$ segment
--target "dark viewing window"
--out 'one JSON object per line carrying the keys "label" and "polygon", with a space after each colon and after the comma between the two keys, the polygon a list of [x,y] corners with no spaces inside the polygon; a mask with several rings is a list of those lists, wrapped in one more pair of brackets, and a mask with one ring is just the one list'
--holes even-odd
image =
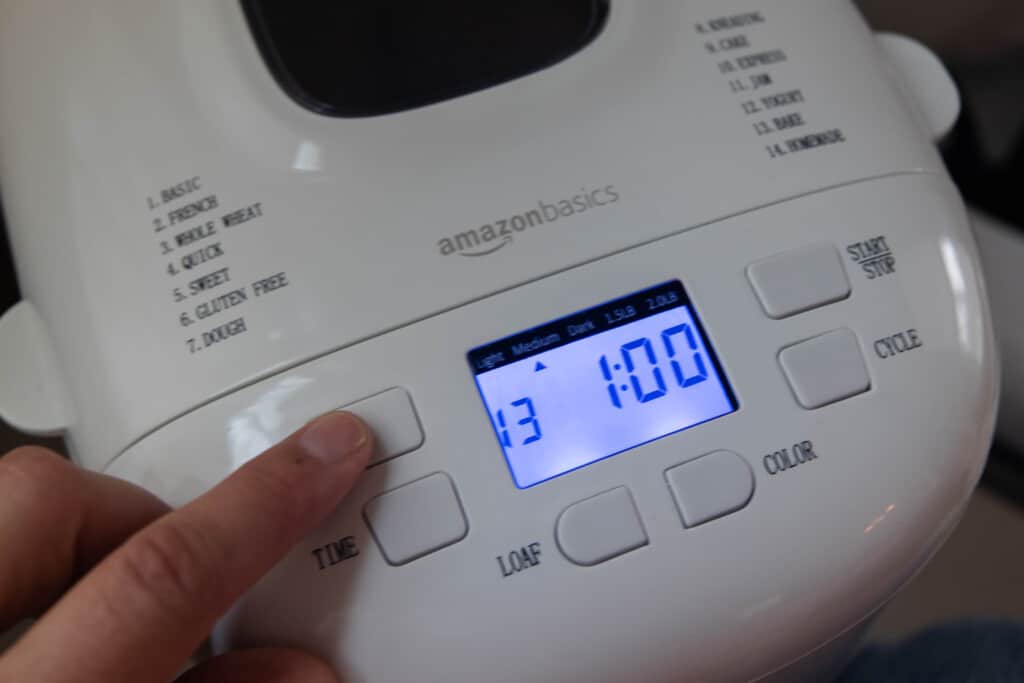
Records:
{"label": "dark viewing window", "polygon": [[374,116],[416,108],[491,87],[551,66],[582,49],[601,31],[608,13],[608,0],[400,0],[241,0],[262,55],[281,87],[302,106],[325,115],[345,117]]}

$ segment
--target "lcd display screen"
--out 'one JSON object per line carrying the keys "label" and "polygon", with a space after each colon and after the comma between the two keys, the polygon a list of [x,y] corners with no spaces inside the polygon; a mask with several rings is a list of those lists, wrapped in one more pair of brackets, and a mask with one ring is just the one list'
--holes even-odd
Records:
{"label": "lcd display screen", "polygon": [[738,406],[727,380],[680,281],[671,281],[484,345],[467,353],[476,381],[516,485],[523,489],[665,436],[735,412]]}

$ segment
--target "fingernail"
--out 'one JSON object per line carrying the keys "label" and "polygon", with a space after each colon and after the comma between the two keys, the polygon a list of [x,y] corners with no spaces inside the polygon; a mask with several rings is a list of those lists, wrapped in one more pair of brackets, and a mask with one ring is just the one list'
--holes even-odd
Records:
{"label": "fingernail", "polygon": [[299,441],[300,447],[310,455],[329,465],[339,462],[365,445],[368,438],[367,429],[360,420],[350,413],[344,412],[332,412],[315,419],[306,428],[301,435]]}

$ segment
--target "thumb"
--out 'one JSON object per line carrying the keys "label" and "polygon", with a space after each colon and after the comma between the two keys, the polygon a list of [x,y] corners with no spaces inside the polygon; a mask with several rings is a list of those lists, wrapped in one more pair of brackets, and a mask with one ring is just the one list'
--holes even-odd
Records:
{"label": "thumb", "polygon": [[356,416],[346,413],[332,413],[319,418],[242,467],[202,497],[146,526],[88,574],[0,661],[0,680],[49,680],[157,682],[170,679],[209,633],[215,621],[250,587],[335,508],[365,468],[373,445],[371,432]]}

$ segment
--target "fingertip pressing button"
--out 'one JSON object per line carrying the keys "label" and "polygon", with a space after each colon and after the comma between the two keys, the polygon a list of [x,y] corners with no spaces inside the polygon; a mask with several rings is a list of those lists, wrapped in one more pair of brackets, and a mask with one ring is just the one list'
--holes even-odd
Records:
{"label": "fingertip pressing button", "polygon": [[370,427],[375,437],[375,450],[368,464],[373,465],[417,449],[422,445],[424,438],[411,398],[406,391],[400,388],[393,388],[340,408],[358,415]]}

